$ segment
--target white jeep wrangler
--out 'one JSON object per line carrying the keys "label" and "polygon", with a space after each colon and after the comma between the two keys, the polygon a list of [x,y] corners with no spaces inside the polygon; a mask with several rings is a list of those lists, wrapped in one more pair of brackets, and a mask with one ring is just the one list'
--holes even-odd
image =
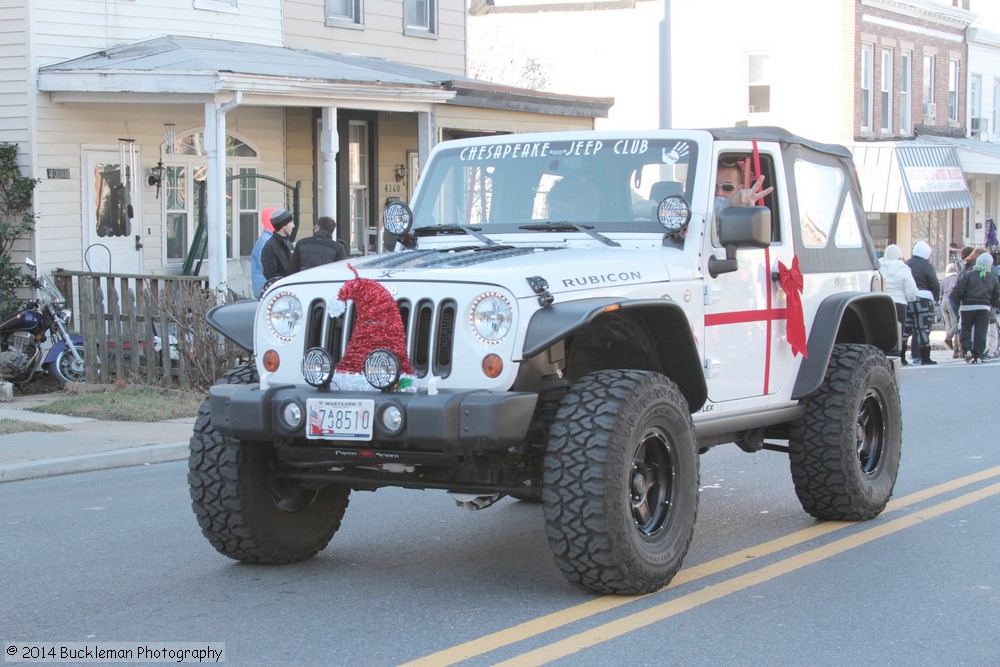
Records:
{"label": "white jeep wrangler", "polygon": [[[893,301],[884,293],[851,156],[843,147],[817,144],[773,127],[513,135],[444,142],[430,153],[411,205],[391,204],[384,217],[389,252],[331,264],[290,276],[271,286],[260,300],[216,308],[208,318],[221,333],[254,353],[256,362],[232,369],[204,401],[191,441],[189,480],[193,506],[203,533],[222,554],[245,562],[284,563],[305,560],[324,548],[340,526],[351,491],[395,487],[447,490],[468,509],[485,508],[503,495],[543,505],[546,530],[556,563],[571,584],[596,593],[642,594],[664,587],[679,569],[692,538],[698,501],[700,452],[731,441],[750,453],[764,449],[788,453],[795,489],[805,510],[819,519],[866,520],[881,513],[893,491],[901,450],[898,329]],[[762,175],[770,193],[755,206],[719,206],[715,197],[718,165],[739,164],[747,183]]]}

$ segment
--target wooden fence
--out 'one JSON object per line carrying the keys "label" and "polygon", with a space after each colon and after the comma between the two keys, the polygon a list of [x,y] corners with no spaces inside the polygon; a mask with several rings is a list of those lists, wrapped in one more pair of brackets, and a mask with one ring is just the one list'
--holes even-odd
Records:
{"label": "wooden fence", "polygon": [[[203,277],[102,274],[61,270],[53,273],[54,280],[73,308],[75,329],[83,338],[87,382],[113,383],[119,381],[163,386],[202,387],[220,371],[219,359],[203,357],[224,356],[232,352],[204,322],[204,315],[214,303]],[[204,355],[206,335],[212,354]]]}

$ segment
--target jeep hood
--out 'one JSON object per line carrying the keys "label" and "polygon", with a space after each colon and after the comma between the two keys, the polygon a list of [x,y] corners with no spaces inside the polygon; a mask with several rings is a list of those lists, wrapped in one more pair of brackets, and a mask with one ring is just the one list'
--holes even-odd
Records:
{"label": "jeep hood", "polygon": [[[282,280],[280,286],[330,281],[343,282],[355,277],[351,267],[357,270],[359,275],[386,284],[393,282],[464,283],[490,284],[505,287],[518,299],[535,295],[526,279],[539,276],[547,282],[549,292],[554,294],[576,290],[600,288],[609,289],[627,285],[667,281],[671,277],[664,263],[664,250],[605,247],[575,248],[479,246],[445,249],[403,251],[353,259],[311,269]],[[678,258],[680,253],[670,253]]]}

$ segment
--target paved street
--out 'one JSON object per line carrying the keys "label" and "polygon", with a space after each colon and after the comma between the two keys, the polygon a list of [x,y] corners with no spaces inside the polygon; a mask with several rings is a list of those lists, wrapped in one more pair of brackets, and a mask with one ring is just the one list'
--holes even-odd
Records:
{"label": "paved street", "polygon": [[219,556],[199,533],[188,503],[184,463],[178,462],[3,483],[0,489],[0,637],[4,641],[132,641],[225,642],[229,664],[390,665],[425,659],[418,664],[442,664],[683,665],[1000,665],[1000,578],[995,555],[1000,549],[1000,448],[988,419],[971,417],[992,411],[1000,364],[904,369],[905,446],[899,480],[889,509],[875,521],[859,524],[819,523],[800,511],[784,457],[775,453],[745,454],[732,447],[717,448],[702,457],[702,499],[695,539],[683,570],[670,588],[645,598],[593,597],[571,589],[554,567],[546,544],[540,507],[507,500],[478,514],[457,510],[443,493],[394,490],[353,494],[343,527],[325,551],[309,562],[285,567],[249,567]]}

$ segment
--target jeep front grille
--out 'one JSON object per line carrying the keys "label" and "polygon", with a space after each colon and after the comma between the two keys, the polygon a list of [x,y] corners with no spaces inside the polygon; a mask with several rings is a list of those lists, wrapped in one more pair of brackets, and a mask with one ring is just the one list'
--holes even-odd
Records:
{"label": "jeep front grille", "polygon": [[[416,377],[426,377],[429,371],[441,378],[449,377],[451,371],[457,310],[455,301],[449,298],[437,303],[429,299],[421,299],[414,307],[408,299],[401,299],[397,302],[407,340],[407,352]],[[307,312],[304,351],[312,347],[323,347],[330,353],[335,363],[339,363],[344,354],[354,326],[356,312],[352,302],[342,317],[331,318],[327,316],[327,304],[325,299],[315,299],[310,305]]]}

